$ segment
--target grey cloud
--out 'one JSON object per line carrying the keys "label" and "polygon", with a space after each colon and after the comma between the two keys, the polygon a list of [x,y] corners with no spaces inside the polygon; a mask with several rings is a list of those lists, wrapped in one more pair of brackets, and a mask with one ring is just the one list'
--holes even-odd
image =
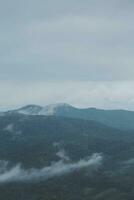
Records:
{"label": "grey cloud", "polygon": [[[133,1],[118,0],[108,1],[104,0],[100,1],[96,0],[92,1],[78,1],[74,0],[70,1],[57,0],[59,1],[49,0],[44,1],[28,0],[21,1],[13,0],[0,1],[0,19],[1,23],[0,42],[0,93],[1,97],[0,102],[2,108],[18,106],[34,103],[44,105],[51,103],[66,102],[79,107],[84,107],[117,108],[122,108],[134,110],[133,103],[134,99],[133,90],[133,82],[117,82],[120,80],[133,80],[134,68],[134,63],[133,52],[134,50],[133,39],[134,30],[133,25],[133,19],[134,15],[133,11],[134,5]],[[117,81],[109,84],[105,81]],[[95,83],[90,81],[100,81]]]}
{"label": "grey cloud", "polygon": [[86,1],[88,0],[79,1],[81,0],[73,0],[69,1],[61,0],[53,1],[55,0],[44,0],[46,1],[40,0],[26,0],[19,2],[21,1],[14,0],[11,2],[10,0],[0,1],[1,4],[0,11],[3,20],[3,17],[7,18],[8,20],[9,14],[11,19],[20,20],[28,19],[41,18],[49,17],[53,16],[55,16],[53,17],[63,15],[69,13],[88,13],[97,15],[98,14],[106,14],[113,15],[113,9],[115,14],[124,12],[127,13],[131,11],[132,11],[133,1],[129,0],[128,1],[122,0],[112,0],[114,1],[100,0],[102,1],[97,0],[91,1],[93,0]]}
{"label": "grey cloud", "polygon": [[134,30],[133,25],[133,9],[134,5],[132,1],[108,1],[104,0],[100,1],[97,0],[93,1],[62,1],[60,0],[56,1],[52,0],[40,1],[31,0],[19,2],[16,0],[11,1],[7,0],[3,2],[1,0],[0,13],[1,26],[0,41],[0,68],[1,72],[0,77],[1,80],[32,80],[36,81],[43,80],[102,80],[133,80],[134,69],[133,68],[134,61],[133,56],[133,36]]}
{"label": "grey cloud", "polygon": [[104,82],[104,81],[99,82],[83,81],[40,81],[35,82],[33,81],[29,82],[17,81],[16,82],[0,81],[0,94],[1,98],[0,101],[1,109],[9,109],[29,104],[38,104],[44,106],[48,104],[52,104],[64,102],[71,104],[77,107],[94,107],[108,109],[125,109],[134,110],[133,101],[134,103],[134,90],[133,92],[134,85],[133,81],[124,82],[120,81],[115,82],[111,81]]}

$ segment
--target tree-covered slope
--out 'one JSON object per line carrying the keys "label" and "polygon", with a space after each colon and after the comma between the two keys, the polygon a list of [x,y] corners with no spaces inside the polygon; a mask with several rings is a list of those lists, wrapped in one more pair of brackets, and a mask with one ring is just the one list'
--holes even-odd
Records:
{"label": "tree-covered slope", "polygon": [[49,116],[37,116],[17,114],[8,114],[0,117],[0,199],[5,200],[16,200],[20,199],[25,200],[52,200],[56,199],[73,200],[77,199],[81,200],[85,199],[98,200],[105,200],[109,199],[114,200],[132,200],[134,197],[133,186],[134,188],[134,175],[133,171],[134,163],[134,133],[130,131],[124,131],[106,126],[97,122],[86,120]]}
{"label": "tree-covered slope", "polygon": [[133,111],[121,110],[105,110],[93,108],[88,108],[84,109],[76,108],[67,104],[56,104],[52,105],[49,105],[45,107],[43,107],[35,105],[29,105],[16,110],[6,112],[9,113],[18,113],[28,115],[37,115],[56,116],[62,116],[66,117],[83,119],[88,120],[94,120],[102,123],[108,126],[111,126],[116,128],[125,129],[130,129],[134,130],[134,113]]}

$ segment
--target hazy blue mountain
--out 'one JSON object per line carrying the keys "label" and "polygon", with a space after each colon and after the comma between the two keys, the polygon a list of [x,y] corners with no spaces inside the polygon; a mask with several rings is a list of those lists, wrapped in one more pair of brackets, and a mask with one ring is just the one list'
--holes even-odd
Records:
{"label": "hazy blue mountain", "polygon": [[134,135],[133,131],[121,130],[104,125],[98,122],[88,120],[76,119],[54,116],[33,115],[19,114],[15,112],[10,112],[0,117],[0,199],[3,200],[57,200],[61,199],[68,200],[108,200],[133,200],[134,196],[134,174],[133,170],[134,164]]}
{"label": "hazy blue mountain", "polygon": [[100,122],[106,125],[122,129],[134,129],[134,112],[130,111],[122,110],[104,110],[93,108],[82,109],[76,108],[67,104],[56,104],[52,105],[49,105],[45,107],[43,107],[35,105],[29,105],[13,111],[9,111],[9,113],[11,112],[15,112],[28,115],[46,115],[61,116],[73,118],[77,118],[89,120],[92,120]]}

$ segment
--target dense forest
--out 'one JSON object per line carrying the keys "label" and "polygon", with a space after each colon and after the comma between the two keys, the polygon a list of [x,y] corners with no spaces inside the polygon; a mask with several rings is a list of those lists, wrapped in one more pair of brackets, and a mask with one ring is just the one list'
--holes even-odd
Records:
{"label": "dense forest", "polygon": [[133,187],[134,189],[134,174],[133,170],[134,164],[134,134],[132,130],[122,130],[107,126],[95,121],[53,116],[27,115],[15,113],[7,113],[0,117],[0,199],[5,200],[53,200],[57,199],[72,200],[78,199],[81,200],[85,199],[98,200],[132,200],[134,196]]}

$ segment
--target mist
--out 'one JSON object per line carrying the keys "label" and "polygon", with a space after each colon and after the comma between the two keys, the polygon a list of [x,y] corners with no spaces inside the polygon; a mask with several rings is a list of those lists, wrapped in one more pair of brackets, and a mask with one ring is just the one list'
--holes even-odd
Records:
{"label": "mist", "polygon": [[17,182],[37,181],[43,180],[44,181],[45,181],[52,178],[62,176],[66,174],[72,173],[72,172],[80,170],[84,168],[91,167],[92,169],[96,169],[96,167],[98,167],[102,164],[103,158],[101,154],[96,153],[91,156],[91,157],[83,159],[75,163],[64,163],[63,160],[53,163],[49,166],[46,167],[46,166],[40,169],[33,168],[29,169],[23,169],[21,166],[21,164],[18,164],[13,167],[9,169],[7,161],[2,163],[2,160],[0,163],[0,183]]}

